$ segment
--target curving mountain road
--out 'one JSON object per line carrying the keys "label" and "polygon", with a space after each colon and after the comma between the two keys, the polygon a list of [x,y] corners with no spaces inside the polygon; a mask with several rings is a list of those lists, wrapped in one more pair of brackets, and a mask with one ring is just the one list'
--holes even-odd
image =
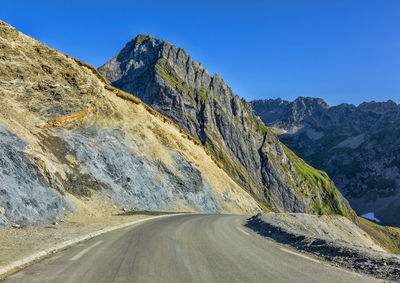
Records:
{"label": "curving mountain road", "polygon": [[332,267],[314,258],[302,255],[289,248],[282,246],[260,236],[242,226],[247,216],[221,215],[176,215],[152,220],[102,235],[50,257],[7,278],[4,282],[198,282],[353,282],[376,282],[379,280]]}

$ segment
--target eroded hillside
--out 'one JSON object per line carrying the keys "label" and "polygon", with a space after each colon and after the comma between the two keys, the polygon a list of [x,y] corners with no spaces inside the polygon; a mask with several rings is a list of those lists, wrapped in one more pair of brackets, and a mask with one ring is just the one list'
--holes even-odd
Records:
{"label": "eroded hillside", "polygon": [[19,223],[31,223],[49,220],[68,211],[84,213],[106,214],[126,208],[133,209],[195,211],[224,213],[254,213],[260,209],[251,196],[230,179],[221,166],[203,147],[198,141],[187,134],[167,118],[162,116],[133,96],[109,86],[105,80],[93,67],[61,53],[19,32],[4,22],[0,22],[0,194],[0,224]]}

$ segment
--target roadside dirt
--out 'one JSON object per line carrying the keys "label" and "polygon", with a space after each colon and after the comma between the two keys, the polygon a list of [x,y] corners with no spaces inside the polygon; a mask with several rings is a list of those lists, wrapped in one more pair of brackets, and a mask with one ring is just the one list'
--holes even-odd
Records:
{"label": "roadside dirt", "polygon": [[400,256],[387,253],[347,242],[337,239],[333,240],[328,237],[312,236],[308,231],[310,227],[309,223],[303,222],[304,226],[299,229],[299,226],[286,221],[284,217],[279,217],[279,221],[274,221],[276,217],[272,214],[269,218],[267,214],[263,215],[259,214],[248,219],[246,226],[250,228],[262,236],[270,238],[279,243],[289,245],[295,248],[299,251],[313,254],[322,258],[335,266],[339,266],[356,272],[368,274],[381,279],[400,282]]}

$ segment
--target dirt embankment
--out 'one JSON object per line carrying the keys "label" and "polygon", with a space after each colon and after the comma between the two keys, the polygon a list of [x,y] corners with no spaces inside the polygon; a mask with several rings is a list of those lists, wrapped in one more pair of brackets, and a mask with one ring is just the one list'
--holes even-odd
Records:
{"label": "dirt embankment", "polygon": [[383,249],[376,245],[368,235],[357,226],[341,216],[320,216],[301,214],[280,214],[270,213],[268,214],[259,214],[249,219],[246,226],[252,229],[262,236],[270,238],[280,243],[291,245],[300,251],[314,254],[325,259],[335,265],[343,267],[354,271],[368,274],[382,279],[400,281],[400,256],[390,254],[383,251]]}

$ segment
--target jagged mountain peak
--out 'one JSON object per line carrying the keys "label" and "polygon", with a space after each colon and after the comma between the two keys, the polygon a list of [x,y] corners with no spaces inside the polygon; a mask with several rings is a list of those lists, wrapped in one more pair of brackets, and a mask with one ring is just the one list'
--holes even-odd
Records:
{"label": "jagged mountain peak", "polygon": [[362,111],[368,111],[373,112],[378,114],[382,114],[387,112],[390,111],[399,111],[400,109],[400,105],[399,105],[392,100],[389,100],[385,102],[377,102],[373,101],[369,102],[364,102],[360,104],[357,108]]}
{"label": "jagged mountain peak", "polygon": [[193,61],[185,51],[163,41],[150,39],[138,45],[130,45],[121,50],[119,54],[98,70],[111,81],[112,85],[135,95],[175,122],[186,131],[200,140],[223,166],[224,170],[262,205],[276,211],[283,211],[321,213],[333,213],[352,215],[351,209],[329,179],[327,175],[310,167],[279,142],[278,138],[272,133],[252,111],[251,105],[233,93],[231,89],[217,73],[212,78],[199,62]]}
{"label": "jagged mountain peak", "polygon": [[301,126],[301,124],[312,116],[320,118],[317,113],[322,114],[325,110],[331,108],[322,98],[306,97],[300,96],[293,101],[283,100],[281,98],[275,99],[269,99],[255,100],[251,102],[254,111],[267,125],[272,126],[279,122],[280,126],[284,128],[287,131],[292,131]]}
{"label": "jagged mountain peak", "polygon": [[321,98],[312,97],[302,96],[298,96],[300,97],[296,98],[294,102],[302,102],[306,104],[318,104],[325,108],[329,108],[330,107],[328,103],[326,103],[326,101]]}
{"label": "jagged mountain peak", "polygon": [[150,34],[138,34],[133,40],[137,43],[135,44],[140,44],[146,40],[153,39],[154,39],[154,36]]}
{"label": "jagged mountain peak", "polygon": [[122,208],[136,210],[158,210],[255,213],[260,210],[253,198],[245,192],[220,168],[219,164],[201,144],[171,121],[135,97],[109,85],[94,67],[55,50],[5,25],[0,24],[0,106],[0,164],[7,170],[0,170],[0,226],[14,223],[27,224],[51,220],[69,211],[81,212],[84,216],[91,210],[98,216],[119,213]]}
{"label": "jagged mountain peak", "polygon": [[[222,80],[218,75],[214,80],[199,62],[195,61],[187,54],[185,50],[174,45],[166,41],[158,39],[150,35],[140,34],[133,39],[113,58],[108,62],[99,68],[99,71],[106,76],[106,78],[119,88],[124,89],[132,88],[130,82],[132,77],[141,77],[154,78],[154,71],[158,70],[158,73],[171,85],[182,89],[189,85],[193,88],[204,89],[209,88],[210,84],[219,85]],[[150,98],[144,98],[145,102],[151,104]],[[201,84],[196,84],[197,78],[200,78]],[[129,76],[129,80],[125,79]]]}

